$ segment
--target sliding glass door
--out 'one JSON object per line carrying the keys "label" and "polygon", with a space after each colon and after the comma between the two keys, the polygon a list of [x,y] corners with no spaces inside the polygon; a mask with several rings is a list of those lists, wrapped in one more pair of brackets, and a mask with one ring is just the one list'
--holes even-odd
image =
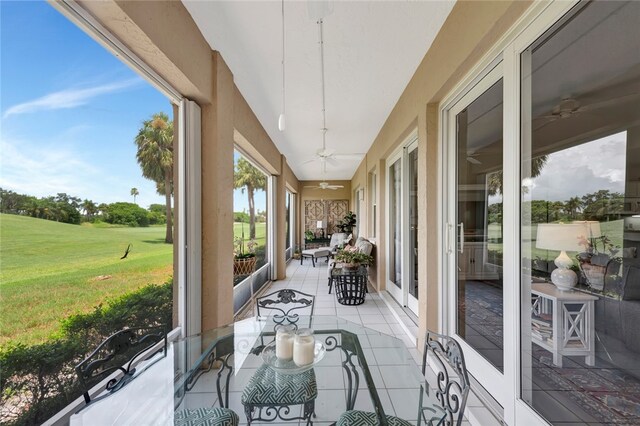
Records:
{"label": "sliding glass door", "polygon": [[448,332],[459,337],[472,374],[488,389],[497,395],[504,382],[504,312],[502,270],[502,191],[503,137],[503,91],[502,68],[500,63],[461,98],[451,109],[448,115],[450,148],[448,154],[448,191],[450,195],[447,214],[449,246],[447,289],[451,304],[448,314]]}
{"label": "sliding glass door", "polygon": [[[640,424],[640,334],[637,324],[640,312],[640,101],[640,2],[594,1],[579,4],[526,48],[520,55],[521,129],[521,178],[520,199],[521,221],[521,385],[522,399],[549,423],[557,424]],[[563,274],[571,276],[570,289],[564,290]],[[560,263],[561,253],[568,254],[568,269]]]}
{"label": "sliding glass door", "polygon": [[418,145],[415,135],[401,150],[389,159],[387,169],[388,180],[389,208],[388,212],[389,222],[387,269],[387,290],[399,303],[408,308],[417,315],[418,311],[418,243],[417,235],[418,227],[417,191],[418,177],[417,163],[418,157]]}

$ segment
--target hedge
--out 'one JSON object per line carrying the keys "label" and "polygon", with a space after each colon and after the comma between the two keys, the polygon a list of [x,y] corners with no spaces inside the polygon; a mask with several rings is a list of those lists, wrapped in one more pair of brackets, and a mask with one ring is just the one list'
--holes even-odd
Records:
{"label": "hedge", "polygon": [[108,336],[124,328],[164,326],[169,330],[172,324],[172,281],[160,285],[149,285],[110,301],[105,306],[99,305],[91,313],[72,315],[63,321],[60,336],[39,345],[26,346],[22,344],[8,345],[0,350],[0,423],[11,425],[38,425],[50,418],[81,395],[83,391],[79,386],[74,368],[81,361]]}

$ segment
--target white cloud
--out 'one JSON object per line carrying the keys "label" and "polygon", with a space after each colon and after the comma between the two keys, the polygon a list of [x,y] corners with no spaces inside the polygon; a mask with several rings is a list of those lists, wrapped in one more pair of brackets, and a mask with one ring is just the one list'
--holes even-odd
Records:
{"label": "white cloud", "polygon": [[13,190],[19,193],[24,193],[41,197],[63,192],[73,195],[85,193],[87,189],[86,184],[92,180],[99,172],[96,168],[82,160],[78,155],[60,146],[48,147],[39,147],[35,149],[26,143],[10,141],[2,138],[0,145],[2,156],[0,164],[0,187]]}
{"label": "white cloud", "polygon": [[565,201],[574,196],[581,196],[601,190],[609,190],[613,192],[624,192],[625,184],[626,158],[626,131],[550,154],[540,176],[532,180],[530,191],[524,198],[529,199],[539,199],[553,201]]}
{"label": "white cloud", "polygon": [[11,115],[30,113],[38,111],[47,110],[65,109],[72,108],[87,104],[91,99],[101,95],[112,93],[132,87],[143,82],[139,77],[118,82],[99,86],[84,88],[73,88],[51,93],[30,101],[15,105],[7,109],[3,115],[3,119]]}
{"label": "white cloud", "polygon": [[44,197],[63,192],[77,197],[90,199],[98,203],[110,203],[120,201],[133,202],[130,192],[131,187],[137,187],[140,193],[136,200],[138,205],[145,208],[154,203],[164,204],[164,197],[157,194],[155,190],[155,183],[143,178],[133,156],[128,164],[115,163],[106,158],[102,160],[88,160],[92,153],[78,148],[78,144],[73,141],[82,137],[82,133],[91,132],[89,127],[81,125],[69,128],[57,135],[47,135],[46,142],[29,140],[22,138],[9,138],[4,134],[0,139],[0,187],[22,194]]}

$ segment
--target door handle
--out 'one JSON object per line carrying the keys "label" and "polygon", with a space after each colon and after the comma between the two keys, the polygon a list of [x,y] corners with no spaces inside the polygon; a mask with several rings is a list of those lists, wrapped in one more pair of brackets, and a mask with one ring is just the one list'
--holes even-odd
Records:
{"label": "door handle", "polygon": [[459,246],[460,246],[459,250],[460,254],[463,254],[464,252],[464,224],[465,223],[461,222],[458,224],[459,230]]}
{"label": "door handle", "polygon": [[451,223],[447,223],[446,225],[446,229],[445,236],[446,240],[447,254],[452,254],[453,252],[451,245],[452,236],[451,234],[453,229],[453,225]]}

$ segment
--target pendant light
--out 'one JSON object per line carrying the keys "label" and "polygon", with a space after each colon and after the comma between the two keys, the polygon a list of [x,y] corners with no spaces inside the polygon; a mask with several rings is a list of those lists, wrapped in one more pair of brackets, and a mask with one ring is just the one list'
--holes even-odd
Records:
{"label": "pendant light", "polygon": [[282,29],[282,85],[282,108],[281,113],[278,120],[278,128],[282,133],[285,129],[285,25],[284,4],[284,0],[282,0],[281,3]]}

